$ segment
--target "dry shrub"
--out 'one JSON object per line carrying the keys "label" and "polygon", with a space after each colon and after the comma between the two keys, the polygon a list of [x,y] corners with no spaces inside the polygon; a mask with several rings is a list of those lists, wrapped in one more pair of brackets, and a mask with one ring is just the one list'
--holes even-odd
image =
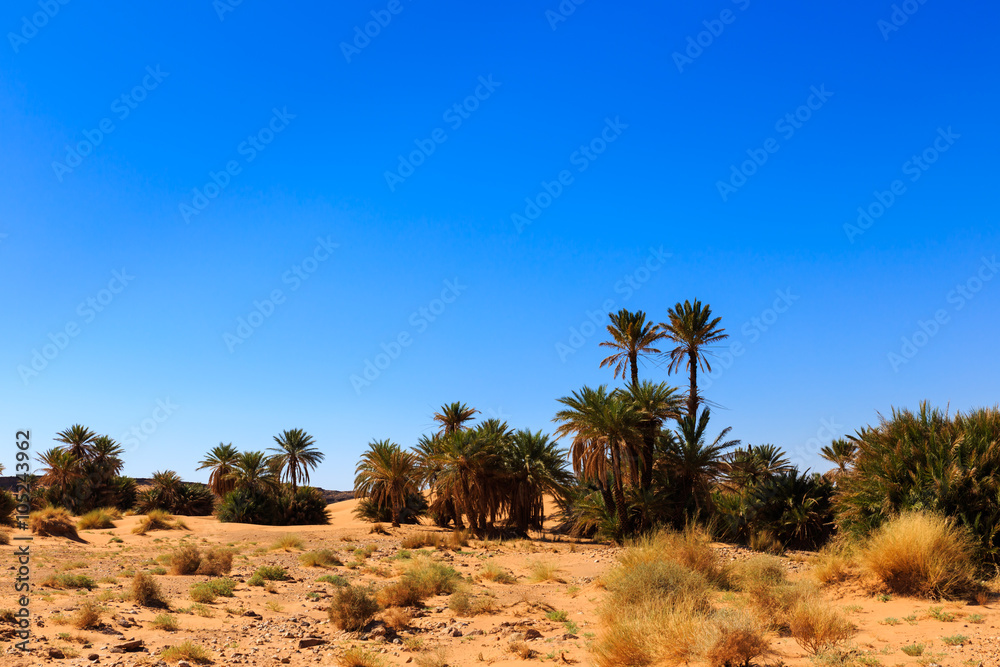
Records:
{"label": "dry shrub", "polygon": [[664,530],[636,540],[618,557],[623,566],[628,567],[635,563],[654,561],[672,561],[700,573],[712,584],[723,584],[726,579],[726,572],[720,562],[716,551],[711,545],[711,537],[705,529],[695,526],[690,526],[682,532],[676,532]]}
{"label": "dry shrub", "polygon": [[711,634],[712,624],[695,608],[671,603],[661,599],[650,599],[640,604],[625,606],[606,603],[601,613],[603,629],[601,635],[594,643],[592,649],[597,667],[642,666],[646,665],[675,664],[696,660],[703,653],[705,640]]}
{"label": "dry shrub", "polygon": [[633,561],[631,565],[615,568],[604,579],[605,586],[612,594],[611,604],[618,606],[638,605],[648,600],[662,600],[671,604],[680,603],[703,612],[708,610],[710,587],[704,576],[673,561],[642,560],[644,561]]}
{"label": "dry shrub", "polygon": [[369,534],[375,534],[388,535],[390,534],[381,523],[377,522],[369,529]]}
{"label": "dry shrub", "polygon": [[0,545],[10,545],[10,535],[7,531],[0,530]]}
{"label": "dry shrub", "polygon": [[533,583],[539,583],[548,581],[552,581],[558,583],[566,583],[557,575],[560,570],[554,563],[537,560],[529,563],[530,578]]}
{"label": "dry shrub", "polygon": [[467,617],[496,612],[497,606],[495,598],[490,595],[473,596],[466,590],[462,589],[457,591],[450,596],[449,601],[449,609],[457,615]]}
{"label": "dry shrub", "polygon": [[378,611],[378,605],[369,588],[356,586],[349,586],[340,589],[336,592],[333,603],[328,611],[331,622],[339,628],[348,631],[357,631],[367,625]]}
{"label": "dry shrub", "polygon": [[750,607],[757,615],[760,620],[773,630],[786,631],[789,627],[792,611],[799,602],[809,597],[815,597],[817,593],[814,588],[804,583],[791,584],[787,579],[785,569],[780,558],[769,556],[759,556],[744,562],[735,567],[730,576],[735,587],[746,594]]}
{"label": "dry shrub", "polygon": [[762,529],[751,533],[747,542],[747,546],[751,549],[758,552],[774,555],[781,555],[785,553],[785,546],[771,529]]}
{"label": "dry shrub", "polygon": [[942,598],[953,598],[976,590],[975,546],[968,532],[944,517],[924,512],[907,512],[885,524],[869,539],[860,556],[866,570],[885,585],[891,592],[898,594]]}
{"label": "dry shrub", "polygon": [[406,549],[417,549],[425,547],[431,547],[438,548],[444,544],[444,539],[441,534],[427,531],[423,531],[404,537],[401,542],[401,548]]}
{"label": "dry shrub", "polygon": [[822,548],[813,561],[812,575],[822,585],[833,585],[850,579],[855,573],[856,561],[854,557],[852,548],[848,543],[835,540]]}
{"label": "dry shrub", "polygon": [[790,623],[790,631],[797,643],[813,655],[835,648],[837,644],[848,640],[856,631],[855,627],[837,611],[817,601],[808,601],[802,600],[792,611]]}
{"label": "dry shrub", "polygon": [[409,624],[413,617],[413,613],[409,610],[394,607],[386,610],[382,615],[382,619],[386,626],[397,632],[409,626]]}
{"label": "dry shrub", "polygon": [[77,528],[69,512],[62,508],[47,507],[30,514],[29,519],[29,526],[32,532],[40,536],[63,536],[78,539]]}
{"label": "dry shrub", "polygon": [[169,513],[161,510],[152,510],[144,517],[132,531],[134,534],[145,535],[147,532],[157,530],[177,530],[186,529],[187,527],[182,521],[175,519],[175,517]]}
{"label": "dry shrub", "polygon": [[518,581],[512,574],[495,563],[491,561],[484,564],[477,576],[480,581],[491,581],[502,584],[513,584]]}
{"label": "dry shrub", "polygon": [[220,576],[227,575],[231,572],[234,555],[232,550],[219,548],[215,549],[211,549],[201,555],[201,561],[197,569],[197,574],[212,576]]}
{"label": "dry shrub", "polygon": [[456,529],[451,534],[447,541],[447,545],[451,548],[456,550],[469,545],[469,541],[468,538],[469,534],[467,530],[460,530]]}
{"label": "dry shrub", "polygon": [[194,546],[185,546],[171,553],[169,563],[169,570],[172,575],[191,575],[197,572],[201,563],[201,555],[199,549]]}
{"label": "dry shrub", "polygon": [[461,580],[461,576],[454,568],[428,558],[418,558],[413,560],[405,570],[401,581],[415,590],[423,597],[454,593]]}
{"label": "dry shrub", "polygon": [[739,611],[727,610],[718,614],[713,619],[715,631],[704,656],[711,667],[728,667],[738,665],[749,665],[754,660],[770,653],[770,642],[766,635],[766,627],[753,615]]}
{"label": "dry shrub", "polygon": [[513,641],[508,646],[508,651],[518,656],[522,660],[529,660],[534,658],[538,654],[525,641]]}
{"label": "dry shrub", "polygon": [[334,552],[328,549],[321,549],[305,553],[299,556],[299,560],[305,567],[317,567],[328,568],[336,566],[342,566],[343,562],[339,558]]}
{"label": "dry shrub", "polygon": [[443,649],[438,649],[434,651],[418,657],[415,660],[417,667],[449,667],[449,662],[447,658],[447,652]]}
{"label": "dry shrub", "polygon": [[139,605],[145,607],[166,607],[167,601],[164,597],[159,585],[151,575],[141,572],[134,576],[129,596]]}
{"label": "dry shrub", "polygon": [[72,619],[72,625],[78,629],[83,630],[99,626],[101,617],[101,608],[97,605],[91,602],[85,602],[74,615]]}
{"label": "dry shrub", "polygon": [[160,656],[161,659],[168,662],[177,662],[184,660],[198,664],[212,664],[211,654],[204,647],[195,644],[189,640],[187,640],[178,645],[164,649]]}
{"label": "dry shrub", "polygon": [[422,605],[424,597],[412,582],[403,580],[391,583],[379,590],[376,595],[376,599],[381,606],[386,608],[413,607],[417,607]]}
{"label": "dry shrub", "polygon": [[294,550],[304,550],[304,543],[301,537],[296,534],[285,534],[277,539],[270,547],[270,550],[280,550],[288,552]]}

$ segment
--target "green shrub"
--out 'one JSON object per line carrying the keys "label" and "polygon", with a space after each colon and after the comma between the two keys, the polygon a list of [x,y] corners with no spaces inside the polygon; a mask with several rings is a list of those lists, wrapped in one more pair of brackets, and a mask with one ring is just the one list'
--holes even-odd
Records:
{"label": "green shrub", "polygon": [[348,631],[357,631],[364,627],[374,616],[378,611],[379,607],[370,589],[356,586],[348,586],[338,590],[328,611],[330,620],[338,628]]}
{"label": "green shrub", "polygon": [[0,489],[0,525],[5,526],[15,526],[15,514],[17,503],[15,496],[11,493],[5,490]]}

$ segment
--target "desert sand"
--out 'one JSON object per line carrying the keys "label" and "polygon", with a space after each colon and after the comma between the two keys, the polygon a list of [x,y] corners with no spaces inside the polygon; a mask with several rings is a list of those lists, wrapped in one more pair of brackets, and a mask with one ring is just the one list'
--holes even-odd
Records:
{"label": "desert sand", "polygon": [[[599,578],[615,565],[618,547],[542,534],[531,540],[481,541],[473,539],[463,548],[432,551],[432,557],[444,561],[469,580],[473,591],[495,594],[495,611],[470,617],[458,617],[448,608],[448,596],[433,597],[398,634],[377,622],[362,633],[341,632],[328,621],[327,608],[336,586],[316,580],[324,574],[341,575],[351,582],[381,586],[397,577],[401,539],[418,532],[441,531],[431,526],[388,527],[388,535],[371,532],[372,526],[353,517],[354,500],[330,505],[331,525],[293,528],[220,523],[211,517],[182,517],[188,529],[132,534],[140,517],[123,517],[112,530],[80,531],[81,540],[37,536],[32,543],[31,654],[15,651],[12,623],[0,622],[5,645],[0,664],[12,667],[46,664],[127,666],[164,664],[160,652],[188,640],[205,648],[217,665],[337,665],[342,654],[354,647],[365,647],[387,665],[517,665],[533,662],[592,665],[588,645],[601,631],[597,610],[605,594]],[[871,656],[870,663],[889,667],[936,664],[951,667],[1000,665],[1000,620],[993,602],[983,605],[878,597],[856,585],[824,589],[830,603],[843,609],[860,629],[851,644]],[[238,551],[230,576],[238,583],[233,595],[191,610],[190,585],[211,577],[154,574],[169,600],[169,610],[143,608],[125,598],[133,571],[163,572],[157,559],[188,543],[206,547],[230,546]],[[355,548],[375,548],[360,567],[303,567],[298,558],[302,550],[269,550],[276,539],[289,534],[300,536],[306,550],[331,549],[347,564]],[[773,637],[774,653],[764,663],[796,667],[814,664],[808,655],[791,637]],[[87,575],[99,584],[94,590],[56,590],[38,584],[60,571]],[[86,600],[97,600],[104,609],[98,628],[80,631],[66,622]],[[16,609],[14,553],[17,543],[1,547],[10,581],[0,588],[0,609]],[[262,564],[286,567],[292,580],[275,582],[270,588],[248,586],[246,580]],[[485,562],[492,562],[518,578],[512,584],[473,580]],[[809,554],[792,552],[783,558],[792,578],[809,577]],[[538,562],[554,565],[556,580],[532,582],[532,566]],[[719,544],[720,556],[727,561],[753,557],[748,549]],[[153,628],[153,619],[164,612],[176,617],[178,630]],[[904,645],[925,644],[924,655],[914,657],[901,652]],[[115,652],[115,647],[134,640],[142,642],[139,652]],[[509,648],[519,640],[530,649],[526,659]],[[967,636],[965,644],[948,646],[943,637]],[[310,637],[323,642],[300,648]],[[932,607],[944,611],[931,617]]]}

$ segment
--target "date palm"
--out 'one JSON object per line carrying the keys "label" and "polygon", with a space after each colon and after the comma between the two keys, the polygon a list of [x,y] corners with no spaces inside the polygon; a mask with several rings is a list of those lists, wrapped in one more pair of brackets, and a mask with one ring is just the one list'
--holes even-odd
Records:
{"label": "date palm", "polygon": [[707,372],[712,371],[709,359],[711,346],[729,337],[719,325],[721,318],[712,318],[711,307],[697,300],[690,302],[678,303],[668,311],[668,322],[660,324],[666,336],[676,346],[666,354],[669,360],[668,373],[678,372],[685,364],[689,374],[689,391],[687,399],[687,414],[697,421],[699,399],[697,387],[697,375],[699,368]]}
{"label": "date palm", "polygon": [[220,497],[224,496],[235,488],[235,482],[236,464],[239,453],[232,443],[226,444],[221,443],[206,454],[205,458],[199,462],[197,470],[210,469],[209,486],[216,495]]}
{"label": "date palm", "polygon": [[65,450],[81,461],[86,460],[91,456],[93,449],[93,442],[97,436],[95,432],[88,428],[80,424],[76,424],[58,433],[54,441],[66,444]]}
{"label": "date palm", "polygon": [[856,443],[846,439],[838,439],[831,442],[831,445],[822,447],[819,455],[824,459],[838,466],[834,471],[834,477],[840,476],[846,473],[848,467],[854,460],[858,452],[858,448]]}
{"label": "date palm", "polygon": [[402,450],[399,445],[388,440],[371,441],[356,467],[356,475],[354,483],[355,498],[369,498],[380,508],[390,508],[392,513],[392,525],[398,528],[400,510],[405,504],[408,495],[419,493],[416,457],[413,453]]}
{"label": "date palm", "polygon": [[156,494],[160,506],[165,508],[172,509],[178,502],[183,492],[183,480],[175,471],[169,470],[154,472],[152,478],[152,491]]}
{"label": "date palm", "polygon": [[433,419],[441,424],[439,433],[446,436],[451,435],[464,429],[464,424],[472,419],[479,411],[461,402],[454,402],[441,406],[440,411],[433,414]]}
{"label": "date palm", "polygon": [[608,341],[601,342],[600,346],[615,349],[616,353],[603,359],[599,367],[608,366],[613,368],[615,379],[620,374],[624,381],[627,371],[631,372],[631,382],[633,386],[638,384],[638,359],[639,355],[657,354],[661,351],[653,346],[666,335],[658,325],[646,321],[646,314],[640,310],[633,313],[624,308],[615,313],[609,313],[611,324],[607,325],[607,331],[612,338]]}
{"label": "date palm", "polygon": [[782,450],[777,446],[770,444],[755,446],[748,444],[746,448],[737,448],[724,457],[725,469],[725,475],[728,489],[737,492],[751,490],[773,477],[790,472],[794,469]]}
{"label": "date palm", "polygon": [[471,528],[478,533],[484,528],[487,517],[495,517],[503,505],[501,489],[497,483],[497,474],[500,470],[499,439],[498,434],[481,432],[477,429],[458,431],[440,440],[437,449],[431,455],[431,464],[437,471],[434,492],[454,504],[457,527],[462,527],[462,514],[468,519]]}
{"label": "date palm", "polygon": [[235,461],[235,488],[244,489],[252,494],[270,494],[277,490],[279,484],[275,468],[272,464],[271,459],[264,452],[258,451],[240,452]]}
{"label": "date palm", "polygon": [[281,476],[291,483],[293,497],[296,492],[300,481],[308,484],[310,479],[309,472],[321,463],[326,456],[315,446],[313,438],[301,429],[286,430],[279,436],[275,436],[274,440],[280,446],[268,450],[276,452],[273,461],[280,466]]}
{"label": "date palm", "polygon": [[683,411],[683,400],[677,393],[677,389],[662,383],[654,383],[647,380],[629,387],[621,393],[624,399],[631,401],[639,419],[638,429],[642,439],[641,456],[642,464],[640,487],[641,491],[649,491],[652,485],[656,438],[660,434],[664,421],[681,419]]}
{"label": "date palm", "polygon": [[666,435],[665,444],[665,454],[661,462],[670,484],[683,508],[683,516],[675,516],[675,523],[682,527],[687,519],[704,517],[710,508],[712,487],[725,470],[723,457],[727,449],[738,446],[739,440],[725,440],[732,428],[726,428],[711,442],[706,441],[706,433],[710,418],[710,410],[705,408],[697,420],[693,415],[688,414],[683,417],[675,433]]}
{"label": "date palm", "polygon": [[42,475],[39,481],[42,484],[59,488],[64,491],[70,489],[74,483],[82,478],[82,467],[79,459],[63,447],[54,447],[42,453],[38,458],[43,467],[39,471]]}
{"label": "date palm", "polygon": [[509,444],[502,452],[503,464],[508,481],[508,512],[511,520],[522,535],[526,535],[529,528],[541,529],[544,523],[544,496],[547,494],[556,498],[567,498],[573,485],[573,476],[567,468],[565,452],[540,431],[533,433],[527,430],[519,430],[511,436]]}
{"label": "date palm", "polygon": [[123,462],[121,458],[125,450],[113,439],[107,436],[98,436],[92,441],[90,462],[101,475],[108,479],[112,478],[120,474],[123,468]]}
{"label": "date palm", "polygon": [[557,436],[573,435],[570,452],[573,468],[582,479],[594,481],[601,485],[610,486],[610,496],[619,519],[618,524],[623,531],[628,529],[624,487],[624,479],[627,473],[635,479],[639,466],[632,466],[627,471],[625,452],[639,440],[639,416],[631,402],[616,394],[609,394],[604,384],[595,389],[585,387],[571,396],[557,399],[567,408],[556,413],[554,421],[563,423],[556,430]]}

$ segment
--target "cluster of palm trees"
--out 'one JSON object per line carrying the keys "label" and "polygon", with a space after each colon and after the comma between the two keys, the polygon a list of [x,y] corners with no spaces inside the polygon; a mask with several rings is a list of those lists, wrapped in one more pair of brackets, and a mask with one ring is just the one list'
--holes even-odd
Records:
{"label": "cluster of palm trees", "polygon": [[387,510],[394,526],[399,526],[404,508],[420,507],[419,497],[426,488],[430,499],[428,511],[439,525],[470,529],[480,535],[504,526],[524,535],[531,529],[540,529],[545,519],[544,499],[545,495],[567,497],[574,481],[568,469],[565,453],[545,433],[514,429],[494,418],[470,425],[478,411],[459,401],[443,406],[433,417],[440,425],[438,432],[421,438],[411,452],[388,440],[372,441],[356,467],[355,494],[365,502]]}
{"label": "cluster of palm trees", "polygon": [[99,507],[113,506],[125,509],[130,508],[136,499],[136,487],[133,479],[119,475],[123,468],[122,455],[125,451],[116,441],[106,435],[99,435],[83,425],[76,424],[57,434],[55,440],[61,444],[41,453],[38,458],[41,464],[38,494],[34,504],[47,504],[64,507],[77,514]]}
{"label": "cluster of palm trees", "polygon": [[[299,523],[326,522],[325,503],[321,503],[322,496],[308,485],[311,473],[326,457],[316,446],[313,437],[301,429],[290,429],[273,438],[277,446],[264,451],[240,451],[231,444],[222,443],[210,450],[199,463],[198,470],[210,470],[209,487],[219,500],[218,516],[220,520],[254,523]],[[307,516],[297,516],[304,511]]]}

